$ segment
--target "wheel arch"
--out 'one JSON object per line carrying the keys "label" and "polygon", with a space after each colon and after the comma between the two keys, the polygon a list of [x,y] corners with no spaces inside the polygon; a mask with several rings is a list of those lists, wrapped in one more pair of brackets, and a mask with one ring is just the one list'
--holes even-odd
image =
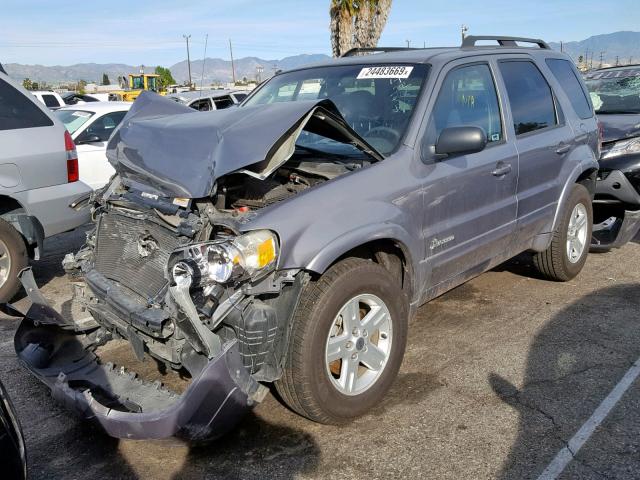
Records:
{"label": "wheel arch", "polygon": [[26,245],[31,258],[39,259],[41,255],[44,241],[44,228],[37,218],[29,214],[24,206],[14,198],[6,195],[0,195],[0,217],[18,231]]}
{"label": "wheel arch", "polygon": [[305,270],[318,274],[322,274],[333,265],[342,260],[349,257],[364,258],[380,264],[394,275],[399,275],[398,279],[403,290],[407,292],[409,299],[413,300],[416,294],[416,274],[417,268],[411,253],[410,238],[407,232],[396,226],[390,232],[389,225],[385,225],[383,231],[382,226],[367,228],[367,232],[358,231],[357,235],[350,234],[335,240],[326,246],[305,266]]}

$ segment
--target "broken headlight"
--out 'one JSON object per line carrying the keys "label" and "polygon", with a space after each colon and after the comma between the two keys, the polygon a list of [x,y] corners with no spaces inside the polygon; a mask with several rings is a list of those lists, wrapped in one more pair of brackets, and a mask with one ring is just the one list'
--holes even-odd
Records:
{"label": "broken headlight", "polygon": [[617,141],[606,151],[602,154],[601,159],[602,160],[619,156],[640,153],[640,137],[635,137],[629,139]]}
{"label": "broken headlight", "polygon": [[225,283],[232,279],[238,279],[249,278],[253,280],[257,279],[272,271],[275,267],[278,255],[278,242],[275,234],[267,230],[257,230],[234,238],[228,241],[204,243],[191,245],[184,250],[184,257],[173,265],[171,272],[174,280],[179,286],[186,283],[190,286],[205,286],[217,283]]}

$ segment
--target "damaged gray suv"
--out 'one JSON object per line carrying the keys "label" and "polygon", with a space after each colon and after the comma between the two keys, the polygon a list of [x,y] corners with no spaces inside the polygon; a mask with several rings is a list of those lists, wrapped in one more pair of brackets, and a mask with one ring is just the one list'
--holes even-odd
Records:
{"label": "damaged gray suv", "polygon": [[[108,156],[118,175],[93,198],[95,226],[82,250],[65,258],[64,267],[74,275],[75,305],[63,315],[50,308],[27,269],[20,276],[33,302],[15,336],[16,351],[23,363],[52,390],[54,398],[99,424],[112,436],[127,438],[161,438],[171,436],[200,440],[217,437],[235,425],[247,409],[264,398],[271,382],[288,406],[305,417],[322,423],[341,423],[366,412],[383,398],[396,376],[404,354],[409,321],[420,305],[523,251],[534,251],[534,263],[544,276],[559,281],[574,278],[585,264],[592,225],[592,202],[599,150],[597,124],[584,86],[569,58],[538,40],[490,37],[497,46],[476,46],[484,37],[468,37],[460,48],[352,52],[343,58],[278,74],[255,91],[239,108],[201,113],[149,92],[140,96],[108,143]],[[191,382],[180,394],[99,358],[104,344],[126,340],[138,359],[154,360],[161,372],[178,371]]]}

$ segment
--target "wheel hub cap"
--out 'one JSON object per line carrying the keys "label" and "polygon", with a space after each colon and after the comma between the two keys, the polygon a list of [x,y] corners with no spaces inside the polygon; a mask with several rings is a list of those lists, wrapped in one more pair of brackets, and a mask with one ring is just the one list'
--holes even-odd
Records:
{"label": "wheel hub cap", "polygon": [[567,233],[567,245],[566,243],[567,257],[571,263],[576,263],[581,259],[587,243],[588,221],[587,209],[581,202],[574,207],[570,217]]}
{"label": "wheel hub cap", "polygon": [[348,301],[340,310],[335,318],[328,335],[325,351],[325,367],[330,380],[339,392],[346,395],[357,395],[368,389],[378,380],[386,365],[391,351],[392,323],[388,308],[379,297],[369,294],[361,294]]}
{"label": "wheel hub cap", "polygon": [[4,285],[8,278],[11,267],[11,258],[6,244],[0,239],[0,286]]}

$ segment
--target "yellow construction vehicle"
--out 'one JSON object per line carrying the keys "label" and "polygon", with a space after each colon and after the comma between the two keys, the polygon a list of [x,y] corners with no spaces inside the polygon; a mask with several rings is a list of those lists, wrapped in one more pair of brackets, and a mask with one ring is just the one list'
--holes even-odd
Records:
{"label": "yellow construction vehicle", "polygon": [[161,95],[165,95],[167,93],[161,89],[159,79],[160,75],[154,74],[138,73],[140,74],[128,74],[128,88],[120,91],[114,91],[109,94],[109,100],[128,101],[132,102],[139,96],[142,91],[152,91]]}

